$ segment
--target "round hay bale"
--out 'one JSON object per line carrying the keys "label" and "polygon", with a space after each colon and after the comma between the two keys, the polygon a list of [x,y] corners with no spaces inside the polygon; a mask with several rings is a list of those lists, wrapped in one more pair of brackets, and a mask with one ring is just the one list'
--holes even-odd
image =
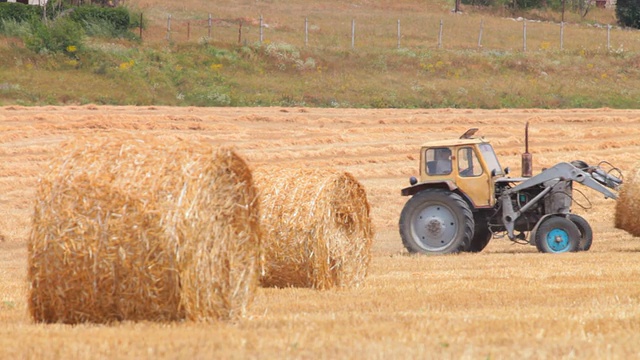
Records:
{"label": "round hay bale", "polygon": [[149,320],[155,321],[232,319],[243,315],[257,288],[260,256],[258,203],[250,171],[245,162],[233,150],[222,148],[216,149],[204,143],[110,134],[108,138],[101,137],[78,139],[65,145],[39,181],[31,232],[28,241],[29,312],[36,322],[65,323],[130,321]]}
{"label": "round hay bale", "polygon": [[626,231],[635,236],[640,236],[640,219],[637,214],[640,214],[640,164],[637,164],[634,171],[625,177],[624,182],[619,193],[615,208],[615,227]]}
{"label": "round hay bale", "polygon": [[254,171],[254,181],[259,192],[264,256],[264,268],[260,283],[266,287],[307,287],[319,289],[326,289],[336,286],[343,287],[358,286],[365,278],[370,260],[370,251],[373,235],[369,205],[364,187],[349,173],[323,170],[260,168]]}

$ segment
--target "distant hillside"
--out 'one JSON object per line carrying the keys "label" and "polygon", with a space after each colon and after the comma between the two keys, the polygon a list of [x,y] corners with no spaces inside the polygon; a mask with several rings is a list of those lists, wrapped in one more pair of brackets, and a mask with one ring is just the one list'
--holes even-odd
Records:
{"label": "distant hillside", "polygon": [[[140,40],[87,38],[83,49],[64,54],[36,54],[26,48],[20,36],[0,37],[0,104],[108,104],[200,106],[253,106],[396,107],[412,108],[433,107],[495,108],[510,107],[639,107],[640,35],[637,31],[619,29],[615,24],[614,12],[609,9],[592,9],[584,19],[574,13],[567,13],[564,27],[559,24],[560,14],[549,11],[512,12],[508,9],[487,9],[465,6],[459,14],[451,13],[453,2],[443,1],[222,1],[164,1],[130,0],[124,5],[142,14],[144,26]],[[132,29],[135,36],[140,36],[140,29]]]}

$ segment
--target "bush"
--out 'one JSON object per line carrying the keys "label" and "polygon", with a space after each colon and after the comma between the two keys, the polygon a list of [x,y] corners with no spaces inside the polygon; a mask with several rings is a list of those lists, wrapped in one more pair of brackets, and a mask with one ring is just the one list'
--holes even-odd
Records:
{"label": "bush", "polygon": [[82,24],[82,26],[85,31],[86,35],[91,37],[112,38],[122,38],[130,40],[134,40],[138,37],[132,32],[127,31],[125,32],[118,30],[114,25],[114,24],[105,20],[95,20],[91,22],[85,21]]}
{"label": "bush", "polygon": [[482,6],[500,6],[518,9],[524,9],[541,8],[547,6],[555,7],[562,2],[559,0],[514,0],[516,1],[510,0],[462,0],[462,3],[467,5]]}
{"label": "bush", "polygon": [[462,4],[476,6],[492,6],[496,5],[496,0],[461,0]]}
{"label": "bush", "polygon": [[0,33],[10,37],[15,37],[24,38],[30,34],[30,27],[29,23],[25,22],[20,22],[15,20],[7,19],[0,19]]}
{"label": "bush", "polygon": [[41,8],[38,6],[34,6],[26,5],[19,3],[0,3],[0,21],[5,21],[9,20],[17,22],[25,22],[37,19],[41,16]]}
{"label": "bush", "polygon": [[619,24],[626,27],[640,28],[640,0],[618,0],[616,7],[616,14]]}
{"label": "bush", "polygon": [[70,15],[70,19],[81,24],[104,23],[110,24],[117,33],[122,34],[126,33],[133,25],[129,11],[125,8],[121,7],[113,8],[106,8],[95,6],[82,6],[80,7],[76,7]]}
{"label": "bush", "polygon": [[83,45],[84,31],[80,25],[66,18],[59,18],[47,24],[38,21],[32,22],[32,27],[31,34],[24,39],[26,47],[37,53],[45,53],[50,52],[55,53],[60,52],[64,52],[68,54],[72,54],[81,49]]}

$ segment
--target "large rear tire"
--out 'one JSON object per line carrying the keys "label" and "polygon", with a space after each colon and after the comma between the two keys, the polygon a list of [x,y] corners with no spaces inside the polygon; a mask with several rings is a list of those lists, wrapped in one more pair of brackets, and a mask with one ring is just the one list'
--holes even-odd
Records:
{"label": "large rear tire", "polygon": [[493,236],[491,232],[484,223],[483,226],[475,228],[474,235],[469,247],[466,251],[474,253],[481,252],[487,245]]}
{"label": "large rear tire", "polygon": [[568,218],[578,227],[581,236],[578,247],[578,251],[588,251],[592,245],[593,239],[593,232],[591,227],[589,223],[582,217],[578,215],[574,214],[570,214]]}
{"label": "large rear tire", "polygon": [[412,253],[439,254],[456,253],[469,247],[474,231],[474,222],[473,215],[468,205],[459,195],[443,189],[428,189],[415,194],[405,205],[400,216],[399,227],[401,238],[406,249]]}
{"label": "large rear tire", "polygon": [[564,217],[558,216],[552,216],[544,219],[538,228],[535,234],[535,240],[537,249],[541,252],[548,253],[560,253],[577,251],[580,240],[580,232],[577,226],[570,220]]}

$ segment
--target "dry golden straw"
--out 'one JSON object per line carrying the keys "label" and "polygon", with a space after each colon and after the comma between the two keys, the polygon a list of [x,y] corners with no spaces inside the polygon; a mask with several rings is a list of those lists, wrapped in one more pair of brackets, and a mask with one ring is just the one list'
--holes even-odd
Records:
{"label": "dry golden straw", "polygon": [[625,176],[624,183],[617,199],[615,211],[615,227],[626,231],[635,236],[640,236],[640,219],[638,215],[640,212],[640,164],[636,164],[634,171],[630,173],[630,176]]}
{"label": "dry golden straw", "polygon": [[337,286],[341,287],[358,286],[365,278],[370,260],[370,251],[373,234],[370,216],[370,208],[364,187],[349,173],[323,170],[260,168],[254,171],[255,184],[260,194],[261,224],[263,228],[264,268],[261,285],[268,287],[306,287],[325,289]]}
{"label": "dry golden straw", "polygon": [[34,321],[67,323],[151,320],[155,321],[232,319],[243,315],[257,287],[260,255],[258,205],[250,171],[244,161],[233,150],[213,148],[207,144],[176,139],[137,138],[124,134],[111,135],[107,138],[78,139],[65,145],[38,184],[33,224],[28,244],[29,309]]}

